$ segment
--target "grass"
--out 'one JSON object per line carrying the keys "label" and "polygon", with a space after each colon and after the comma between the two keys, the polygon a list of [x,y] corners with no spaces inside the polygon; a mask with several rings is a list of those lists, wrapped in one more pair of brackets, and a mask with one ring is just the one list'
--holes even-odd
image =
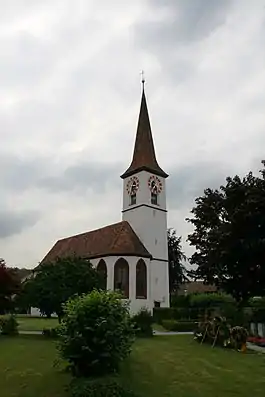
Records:
{"label": "grass", "polygon": [[50,318],[50,319],[43,317],[37,318],[39,317],[21,316],[17,316],[17,320],[19,324],[19,330],[22,331],[42,331],[44,327],[45,328],[52,328],[57,326],[58,324],[58,319],[56,318]]}
{"label": "grass", "polygon": [[142,396],[153,397],[159,397],[163,396],[170,397],[213,397],[248,397],[252,395],[256,397],[264,396],[265,384],[265,354],[258,355],[254,353],[244,354],[219,348],[212,348],[207,345],[200,345],[188,336],[178,336],[162,336],[144,340],[139,340],[134,349],[131,358],[124,369],[123,374]]}
{"label": "grass", "polygon": [[155,331],[164,332],[168,332],[163,326],[157,323],[155,323],[154,325],[153,323],[153,328]]}
{"label": "grass", "polygon": [[0,397],[65,397],[66,393],[64,391],[65,387],[68,383],[69,375],[54,367],[54,362],[56,358],[56,353],[55,344],[52,340],[47,340],[41,336],[18,336],[20,337],[0,338]]}
{"label": "grass", "polygon": [[[121,374],[126,382],[143,397],[213,397],[248,397],[252,395],[256,397],[263,397],[265,386],[265,355],[251,354],[244,354],[198,344],[188,336],[162,336],[148,339],[137,340],[131,356],[124,365]],[[70,375],[53,366],[56,355],[55,343],[51,340],[38,336],[34,337],[22,336],[11,338],[1,338],[0,373],[0,397],[66,397],[65,386],[69,383]]]}

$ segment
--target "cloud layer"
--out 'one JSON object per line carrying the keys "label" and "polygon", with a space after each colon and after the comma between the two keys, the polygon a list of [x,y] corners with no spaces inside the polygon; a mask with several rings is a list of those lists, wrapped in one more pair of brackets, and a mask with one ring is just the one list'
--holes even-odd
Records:
{"label": "cloud layer", "polygon": [[[0,66],[0,187],[0,255],[11,265],[34,267],[42,258],[58,238],[92,229],[120,220],[122,182],[119,177],[131,160],[140,100],[140,69],[145,69],[148,104],[159,163],[169,173],[168,186],[169,226],[174,227],[185,240],[191,226],[185,222],[196,197],[203,193],[203,188],[220,186],[227,175],[244,174],[250,170],[257,171],[264,156],[265,132],[265,55],[263,39],[265,32],[265,0],[224,0],[220,1],[204,0],[180,0],[92,1],[78,0],[74,3],[69,0],[13,0],[2,6],[0,18],[1,61]],[[184,246],[187,256],[192,252],[185,242]]]}

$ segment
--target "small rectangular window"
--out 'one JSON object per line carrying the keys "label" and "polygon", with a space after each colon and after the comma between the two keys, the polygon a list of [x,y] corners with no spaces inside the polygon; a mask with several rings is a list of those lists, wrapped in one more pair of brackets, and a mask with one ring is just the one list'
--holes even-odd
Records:
{"label": "small rectangular window", "polygon": [[158,205],[157,194],[152,192],[151,195],[151,204]]}
{"label": "small rectangular window", "polygon": [[136,194],[134,194],[130,196],[130,205],[135,205],[136,203]]}

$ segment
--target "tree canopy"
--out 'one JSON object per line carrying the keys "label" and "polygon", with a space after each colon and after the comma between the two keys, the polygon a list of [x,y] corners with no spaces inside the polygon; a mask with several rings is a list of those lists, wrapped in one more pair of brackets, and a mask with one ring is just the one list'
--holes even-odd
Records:
{"label": "tree canopy", "polygon": [[17,293],[19,291],[20,285],[20,281],[17,276],[13,269],[7,267],[5,262],[4,259],[0,258],[0,314],[3,314],[11,310],[13,306],[13,302],[12,299],[13,295]]}
{"label": "tree canopy", "polygon": [[177,291],[180,285],[187,281],[186,269],[183,263],[186,259],[186,257],[182,250],[181,241],[181,237],[176,236],[176,230],[172,228],[167,230],[168,242],[168,247],[169,269],[169,287],[170,293]]}
{"label": "tree canopy", "polygon": [[78,257],[70,257],[66,258],[59,258],[53,262],[41,264],[34,272],[32,277],[24,283],[23,294],[23,298],[25,302],[25,296],[29,306],[38,308],[44,314],[48,316],[55,312],[60,317],[62,313],[62,304],[66,302],[72,296],[90,292],[94,289],[103,289],[105,284],[103,277],[91,264],[88,260]]}
{"label": "tree canopy", "polygon": [[186,219],[194,225],[194,232],[187,237],[190,244],[195,247],[196,251],[191,258],[191,264],[198,266],[193,275],[198,279],[202,279],[207,283],[214,284],[233,296],[240,303],[246,302],[252,296],[261,296],[265,294],[265,265],[264,261],[265,255],[265,169],[260,171],[261,176],[255,176],[250,171],[243,179],[238,176],[226,178],[226,185],[222,186],[217,190],[206,189],[203,196],[196,199],[196,205],[191,212],[194,217]]}

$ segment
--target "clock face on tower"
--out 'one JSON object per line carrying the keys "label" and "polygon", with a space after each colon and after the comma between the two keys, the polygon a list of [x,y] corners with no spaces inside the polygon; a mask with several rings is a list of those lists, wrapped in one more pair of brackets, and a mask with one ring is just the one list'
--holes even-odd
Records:
{"label": "clock face on tower", "polygon": [[128,182],[126,187],[127,189],[127,191],[130,196],[135,195],[137,191],[139,188],[139,179],[135,176],[133,177],[131,177]]}
{"label": "clock face on tower", "polygon": [[159,178],[156,176],[150,176],[148,180],[148,184],[149,188],[152,193],[158,194],[162,191],[163,187],[163,185]]}

